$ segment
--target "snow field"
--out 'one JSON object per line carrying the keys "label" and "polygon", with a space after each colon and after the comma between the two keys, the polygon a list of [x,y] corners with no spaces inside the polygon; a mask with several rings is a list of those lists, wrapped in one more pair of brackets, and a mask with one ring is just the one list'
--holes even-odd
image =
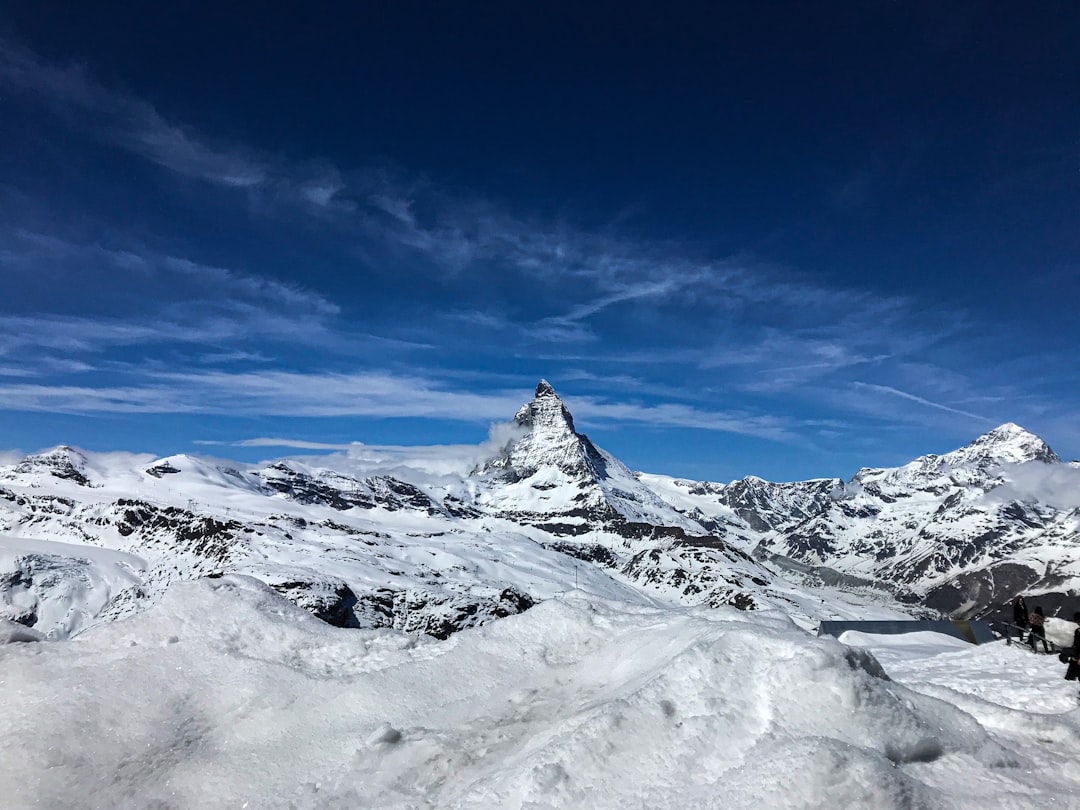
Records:
{"label": "snow field", "polygon": [[[992,732],[920,681],[914,690],[884,676],[874,657],[831,639],[813,639],[781,614],[651,607],[570,594],[514,616],[433,643],[386,631],[341,630],[325,625],[250,577],[228,577],[174,584],[148,612],[93,629],[65,644],[10,644],[0,649],[0,791],[7,807],[480,807],[956,808],[1033,806],[1077,787],[1048,770],[1030,738],[1010,735],[1011,726],[989,711]],[[1065,717],[1055,731],[1063,755],[1075,749]],[[901,671],[902,651],[889,662]]]}
{"label": "snow field", "polygon": [[951,637],[933,633],[918,633],[901,636],[878,636],[849,632],[842,635],[842,640],[870,651],[892,676],[914,691],[945,701],[972,716],[993,737],[1019,756],[1019,766],[1007,772],[961,769],[950,775],[946,769],[921,775],[931,784],[948,779],[975,796],[983,797],[983,807],[1004,808],[1060,807],[1080,808],[1080,718],[1076,683],[1063,681],[1065,667],[1055,655],[1037,655],[1019,646],[1000,641],[975,647]]}
{"label": "snow field", "polygon": [[[103,609],[119,591],[140,586],[147,562],[132,554],[89,546],[0,535],[0,571],[15,573],[0,591],[0,607],[15,615],[32,613],[39,628],[48,628],[43,633],[51,638],[66,638],[93,624]],[[47,598],[38,598],[41,592],[48,593]]]}

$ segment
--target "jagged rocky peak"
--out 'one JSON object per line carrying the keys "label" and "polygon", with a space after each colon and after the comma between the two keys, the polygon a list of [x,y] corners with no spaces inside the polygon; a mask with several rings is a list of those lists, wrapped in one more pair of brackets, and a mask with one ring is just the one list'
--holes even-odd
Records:
{"label": "jagged rocky peak", "polygon": [[520,408],[514,418],[515,424],[525,430],[524,435],[510,441],[499,458],[494,459],[483,466],[482,471],[503,470],[518,478],[525,478],[545,467],[554,467],[571,476],[597,479],[606,476],[606,463],[601,453],[585,435],[577,433],[571,414],[550,384],[542,379],[536,389],[533,400]]}
{"label": "jagged rocky peak", "polygon": [[81,452],[69,446],[62,445],[45,452],[31,455],[25,458],[13,469],[16,474],[25,474],[44,473],[59,478],[73,481],[84,486],[89,484],[89,480],[86,475],[87,459]]}
{"label": "jagged rocky peak", "polygon": [[950,464],[983,463],[1019,463],[1033,461],[1040,461],[1046,463],[1060,463],[1061,459],[1057,455],[1040,437],[1011,422],[1002,425],[981,436],[970,444],[943,456],[942,460]]}
{"label": "jagged rocky peak", "polygon": [[533,400],[522,406],[514,417],[514,421],[520,426],[531,428],[534,432],[541,431],[576,434],[572,415],[549,383],[542,379],[537,386]]}

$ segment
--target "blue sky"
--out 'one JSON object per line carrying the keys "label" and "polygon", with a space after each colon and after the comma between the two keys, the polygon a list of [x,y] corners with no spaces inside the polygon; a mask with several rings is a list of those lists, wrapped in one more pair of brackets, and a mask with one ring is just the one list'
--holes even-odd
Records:
{"label": "blue sky", "polygon": [[719,481],[754,474],[777,480],[837,475],[953,449],[1006,420],[1038,432],[1065,458],[1080,458],[1080,48],[1080,8],[1074,4],[753,2],[726,4],[503,4],[398,2],[285,12],[244,10],[239,4],[5,4],[0,21],[0,446],[30,450],[61,443],[158,453],[201,452],[252,459],[290,452],[289,445],[479,443],[547,378],[570,406],[580,429],[634,468]]}

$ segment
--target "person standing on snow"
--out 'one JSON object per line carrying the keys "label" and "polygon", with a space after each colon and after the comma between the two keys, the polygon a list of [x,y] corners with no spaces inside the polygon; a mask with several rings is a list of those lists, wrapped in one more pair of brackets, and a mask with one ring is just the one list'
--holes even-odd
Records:
{"label": "person standing on snow", "polygon": [[1080,612],[1076,612],[1073,617],[1073,621],[1079,626],[1075,630],[1071,649],[1063,656],[1069,665],[1065,674],[1065,679],[1071,681],[1080,680]]}
{"label": "person standing on snow", "polygon": [[1036,650],[1036,639],[1041,638],[1045,653],[1050,651],[1045,637],[1045,629],[1044,624],[1045,620],[1042,607],[1037,605],[1030,615],[1029,620],[1031,627],[1031,631],[1029,637],[1029,642],[1034,653]]}
{"label": "person standing on snow", "polygon": [[1026,603],[1022,595],[1017,595],[1013,603],[1013,624],[1021,628],[1026,628],[1028,623],[1028,616]]}

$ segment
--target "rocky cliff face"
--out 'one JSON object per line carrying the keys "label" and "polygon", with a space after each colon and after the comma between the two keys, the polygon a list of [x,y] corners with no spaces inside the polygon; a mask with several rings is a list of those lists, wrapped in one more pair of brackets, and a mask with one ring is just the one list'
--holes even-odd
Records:
{"label": "rocky cliff face", "polygon": [[576,431],[571,413],[549,384],[541,380],[533,400],[523,406],[513,419],[523,433],[509,442],[498,455],[473,471],[477,504],[490,513],[506,514],[525,524],[543,527],[557,535],[579,535],[603,529],[633,537],[642,535],[642,525],[708,534],[700,525],[676,511],[633,474],[622,462],[595,446],[588,437]]}
{"label": "rocky cliff face", "polygon": [[475,470],[477,506],[486,513],[508,518],[561,539],[548,545],[580,559],[603,557],[606,566],[644,587],[677,594],[690,601],[752,608],[781,597],[766,595],[774,576],[741,549],[728,542],[718,524],[703,525],[700,514],[688,514],[675,509],[622,463],[576,431],[572,415],[548,382],[540,381],[533,400],[523,406],[513,420],[524,433],[508,443],[501,453]]}

